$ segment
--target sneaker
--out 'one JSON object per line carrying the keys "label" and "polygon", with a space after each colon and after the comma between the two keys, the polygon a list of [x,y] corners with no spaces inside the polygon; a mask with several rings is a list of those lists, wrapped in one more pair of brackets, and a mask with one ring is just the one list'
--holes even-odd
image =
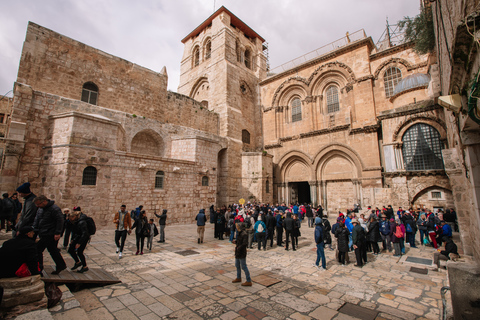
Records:
{"label": "sneaker", "polygon": [[120,250],[120,247],[117,247],[116,252],[118,254]]}
{"label": "sneaker", "polygon": [[140,253],[140,255],[143,255],[144,254],[142,250]]}
{"label": "sneaker", "polygon": [[241,278],[237,278],[233,280],[232,283],[238,283],[242,281]]}
{"label": "sneaker", "polygon": [[122,257],[122,252],[119,252],[119,259],[123,258]]}
{"label": "sneaker", "polygon": [[69,270],[74,270],[83,265],[82,264],[81,262],[78,262],[74,264],[74,266]]}
{"label": "sneaker", "polygon": [[83,267],[79,270],[77,270],[77,273],[83,273],[89,270],[89,268],[87,267]]}
{"label": "sneaker", "polygon": [[138,255],[139,253],[139,251],[136,251],[135,255]]}

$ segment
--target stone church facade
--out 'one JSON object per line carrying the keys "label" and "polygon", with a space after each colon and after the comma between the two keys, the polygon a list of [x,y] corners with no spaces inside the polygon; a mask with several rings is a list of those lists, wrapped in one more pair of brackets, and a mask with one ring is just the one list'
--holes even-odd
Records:
{"label": "stone church facade", "polygon": [[365,33],[347,36],[342,44],[279,72],[268,71],[265,40],[231,12],[222,7],[183,39],[184,49],[178,93],[167,91],[168,76],[165,69],[158,73],[98,50],[33,23],[29,23],[22,53],[6,135],[1,175],[2,191],[11,191],[22,182],[30,181],[35,194],[45,194],[64,207],[78,205],[104,223],[109,223],[112,213],[123,203],[130,209],[142,204],[149,213],[166,208],[171,212],[169,221],[173,223],[191,222],[198,209],[238,202],[240,198],[270,203],[299,201],[321,204],[331,212],[352,208],[354,203],[377,206],[389,204],[406,207],[410,205],[445,208],[453,205],[450,183],[444,171],[441,150],[448,147],[444,110],[435,103],[439,90],[436,62],[430,57],[417,55],[410,44],[388,46],[381,51]]}

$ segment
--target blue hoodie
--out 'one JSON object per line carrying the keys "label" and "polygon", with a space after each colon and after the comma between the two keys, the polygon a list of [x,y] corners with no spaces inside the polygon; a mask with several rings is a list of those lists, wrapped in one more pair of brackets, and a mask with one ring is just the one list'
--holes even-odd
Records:
{"label": "blue hoodie", "polygon": [[197,226],[205,226],[206,221],[205,210],[201,208],[195,219],[197,222]]}
{"label": "blue hoodie", "polygon": [[321,219],[317,217],[315,220],[316,228],[315,226],[315,231],[314,235],[316,244],[322,243],[324,239],[324,233],[323,226],[321,222]]}

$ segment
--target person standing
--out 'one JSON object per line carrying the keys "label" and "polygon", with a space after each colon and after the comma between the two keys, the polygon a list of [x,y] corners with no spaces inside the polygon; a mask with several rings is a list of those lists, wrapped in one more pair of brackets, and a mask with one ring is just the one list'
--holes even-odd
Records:
{"label": "person standing", "polygon": [[[316,245],[317,250],[317,256],[316,261],[314,265],[317,269],[321,271],[325,271],[326,269],[326,260],[324,250],[324,244],[325,246],[324,239],[325,231],[322,224],[322,220],[320,217],[316,217],[315,220],[315,230],[314,237]],[[322,261],[322,267],[320,268],[319,269],[320,258]]]}
{"label": "person standing", "polygon": [[12,218],[14,215],[15,207],[16,207],[14,202],[11,198],[10,200],[8,193],[5,193],[1,196],[4,198],[0,201],[2,202],[0,215],[2,218],[1,225],[1,229],[6,228],[6,232],[10,232],[11,230],[11,222]]}
{"label": "person standing", "polygon": [[203,243],[205,228],[206,220],[205,209],[200,209],[195,219],[197,222],[197,230],[198,238],[197,240],[198,244]]}
{"label": "person standing", "polygon": [[[349,239],[349,235],[350,233],[346,227],[343,221],[339,221],[338,226],[335,230],[335,236],[337,239],[338,258],[338,262],[342,264],[344,266],[346,261],[346,259],[348,263],[348,259],[349,245],[348,247]],[[336,220],[341,219],[340,217]]]}
{"label": "person standing", "polygon": [[154,223],[154,219],[149,219],[149,227],[150,229],[149,236],[147,240],[147,247],[149,250],[150,251],[152,250],[152,246],[154,237],[159,234],[158,230],[155,224]]}
{"label": "person standing", "polygon": [[258,250],[261,250],[261,246],[263,245],[264,252],[266,249],[266,226],[263,220],[264,220],[264,215],[262,211],[261,211],[259,215],[258,219],[254,226],[255,236],[256,234],[258,246]]}
{"label": "person standing", "polygon": [[26,182],[17,188],[16,190],[19,196],[24,198],[23,206],[19,220],[15,227],[16,235],[18,235],[20,229],[26,226],[33,226],[33,225],[37,211],[37,207],[33,201],[33,200],[37,196],[31,192],[30,187],[30,183]]}
{"label": "person standing", "polygon": [[156,217],[159,218],[160,237],[159,241],[157,242],[161,243],[165,242],[165,230],[167,215],[167,209],[163,209],[162,214],[160,215],[155,214]]}
{"label": "person standing", "polygon": [[217,209],[216,214],[216,223],[215,227],[216,231],[216,235],[215,237],[219,239],[217,240],[224,240],[223,235],[224,237],[225,230],[225,226],[226,222],[225,219],[225,215],[222,213],[221,213],[220,209]]}
{"label": "person standing", "polygon": [[87,216],[81,212],[81,208],[77,206],[78,207],[74,207],[73,212],[69,216],[71,227],[72,239],[69,247],[68,252],[71,256],[74,259],[75,263],[71,270],[75,270],[81,266],[82,268],[77,271],[79,273],[83,273],[89,270],[87,266],[86,259],[84,253],[87,245],[90,240],[90,234],[88,228],[87,220]]}
{"label": "person standing", "polygon": [[270,247],[273,247],[274,232],[276,223],[275,218],[273,217],[271,209],[268,209],[268,213],[265,218],[265,222],[267,230],[266,231],[266,239],[269,240],[270,240]]}
{"label": "person standing", "polygon": [[293,234],[294,228],[294,226],[295,222],[291,216],[291,212],[287,212],[287,216],[284,221],[283,224],[285,229],[286,235],[286,243],[285,250],[289,251],[289,239],[290,239],[292,243],[292,247],[293,251],[296,251],[295,245],[294,232]]}
{"label": "person standing", "polygon": [[280,210],[281,211],[278,211],[275,217],[276,221],[276,228],[277,240],[276,238],[277,246],[283,247],[282,241],[283,235],[283,214],[284,212]]}
{"label": "person standing", "polygon": [[18,193],[16,192],[14,192],[11,197],[11,199],[15,205],[14,213],[13,214],[11,218],[11,226],[12,230],[13,230],[16,224],[20,213],[21,213],[22,209],[22,204],[18,199]]}
{"label": "person standing", "polygon": [[379,224],[379,230],[381,235],[382,241],[383,250],[386,252],[387,248],[390,253],[392,251],[391,236],[392,232],[391,231],[391,227],[386,215],[385,214],[381,214],[381,220]]}
{"label": "person standing", "polygon": [[306,209],[306,215],[308,222],[308,226],[309,228],[313,228],[314,226],[314,217],[312,209],[310,205],[308,205]]}
{"label": "person standing", "polygon": [[427,239],[427,244],[428,242],[427,221],[424,213],[421,213],[416,223],[417,226],[419,231],[420,231],[420,241],[421,245],[425,245],[424,238]]}
{"label": "person standing", "polygon": [[69,208],[65,208],[63,209],[64,217],[64,228],[62,232],[62,236],[64,237],[63,241],[63,245],[64,249],[67,249],[68,245],[69,245],[70,239],[72,235],[71,230],[72,232],[72,224],[69,218],[70,213],[70,209]]}
{"label": "person standing", "polygon": [[136,246],[137,250],[135,254],[138,255],[138,254],[143,255],[144,244],[145,238],[149,236],[150,227],[148,226],[148,222],[145,211],[141,211],[140,216],[137,220],[135,220],[134,224],[131,229],[135,229],[136,241]]}
{"label": "person standing", "polygon": [[353,219],[351,223],[353,226],[352,235],[353,246],[355,253],[357,264],[354,266],[361,267],[367,262],[367,258],[365,241],[366,239],[365,234],[365,230],[361,226],[357,219]]}
{"label": "person standing", "polygon": [[246,262],[247,251],[248,241],[248,236],[245,231],[245,227],[246,228],[250,227],[250,220],[246,220],[246,222],[242,223],[237,223],[236,228],[238,233],[237,236],[235,250],[235,265],[237,273],[236,279],[233,280],[232,283],[237,283],[241,282],[241,268],[244,272],[246,277],[246,281],[240,285],[245,286],[252,286],[252,282],[251,280],[249,271]]}
{"label": "person standing", "polygon": [[40,239],[37,243],[37,252],[40,268],[43,271],[43,253],[46,248],[51,256],[57,268],[51,274],[59,274],[62,270],[66,269],[66,264],[57,246],[63,229],[64,223],[62,211],[55,203],[54,201],[50,200],[45,196],[41,195],[32,200],[38,209],[34,222],[33,227]]}
{"label": "person standing", "polygon": [[114,222],[116,224],[115,237],[115,243],[117,248],[115,252],[119,254],[119,259],[121,259],[123,255],[123,251],[125,242],[127,235],[127,233],[130,234],[132,225],[131,222],[131,216],[126,209],[126,205],[122,205],[120,210],[115,213]]}

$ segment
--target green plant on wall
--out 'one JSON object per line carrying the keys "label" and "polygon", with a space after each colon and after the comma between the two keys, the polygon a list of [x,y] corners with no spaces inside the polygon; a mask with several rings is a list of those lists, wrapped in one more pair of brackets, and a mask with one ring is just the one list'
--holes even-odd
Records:
{"label": "green plant on wall", "polygon": [[432,11],[430,6],[426,7],[422,7],[420,13],[413,18],[409,17],[406,17],[398,22],[398,27],[405,33],[404,42],[415,42],[415,46],[414,50],[420,54],[424,54],[432,52],[435,50],[435,37],[433,19]]}

